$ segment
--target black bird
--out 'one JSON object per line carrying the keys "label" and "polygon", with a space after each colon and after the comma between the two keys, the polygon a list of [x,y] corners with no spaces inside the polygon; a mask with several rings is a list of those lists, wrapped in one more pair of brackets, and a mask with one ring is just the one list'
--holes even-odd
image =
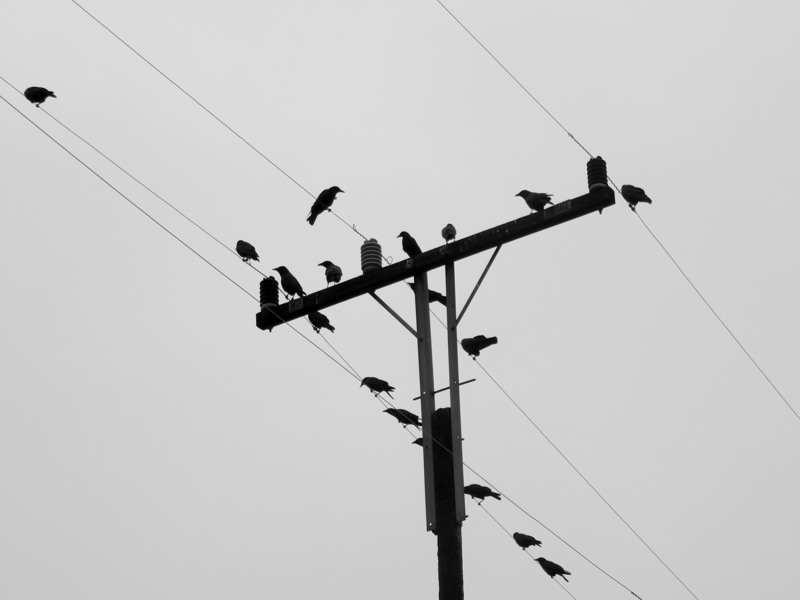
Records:
{"label": "black bird", "polygon": [[315,311],[308,314],[309,321],[310,321],[314,330],[319,333],[321,328],[325,328],[334,333],[335,329],[330,323],[329,319],[325,315],[317,311]]}
{"label": "black bird", "polygon": [[630,185],[623,185],[620,190],[623,197],[629,204],[630,208],[635,212],[636,205],[641,202],[652,204],[652,200],[648,197],[643,189]]}
{"label": "black bird", "polygon": [[281,266],[274,269],[276,271],[280,274],[281,284],[284,290],[290,297],[295,295],[302,296],[306,296],[306,294],[303,290],[301,285],[298,281],[285,266]]}
{"label": "black bird", "polygon": [[56,98],[55,93],[44,88],[40,87],[30,87],[25,90],[24,95],[29,101],[37,106],[37,107],[49,97]]}
{"label": "black bird", "polygon": [[341,280],[343,274],[342,269],[330,261],[325,260],[317,266],[321,266],[325,267],[325,274],[328,285],[331,283],[339,283]]}
{"label": "black bird", "polygon": [[423,438],[417,438],[411,443],[422,447],[423,447]]}
{"label": "black bird", "polygon": [[[428,297],[429,303],[438,302],[446,307],[447,301],[446,296],[440,293],[430,289],[428,291]],[[414,285],[407,282],[412,291],[414,290]]]}
{"label": "black bird", "polygon": [[402,246],[403,250],[407,253],[409,257],[412,257],[422,253],[421,249],[416,241],[411,235],[404,231],[403,231],[396,237],[403,237]]}
{"label": "black bird", "polygon": [[535,192],[531,192],[526,190],[523,190],[517,194],[516,197],[522,197],[525,201],[529,208],[531,208],[531,212],[536,211],[543,211],[547,204],[553,204],[551,200],[552,194]]}
{"label": "black bird", "polygon": [[243,261],[249,264],[249,260],[259,261],[259,257],[254,246],[243,240],[239,240],[236,245],[236,250],[238,254],[242,257]]}
{"label": "black bird", "polygon": [[522,533],[513,533],[513,538],[518,545],[523,549],[526,549],[531,546],[541,546],[543,543],[532,536]]}
{"label": "black bird", "polygon": [[567,571],[561,566],[557,564],[542,557],[535,559],[540,565],[545,572],[553,579],[556,575],[560,575],[564,580],[568,582],[568,581],[565,575],[571,575],[570,571]]}
{"label": "black bird", "polygon": [[501,495],[491,490],[489,487],[478,484],[471,484],[464,487],[464,492],[474,498],[480,499],[478,503],[479,504],[488,497],[492,497],[501,500]]}
{"label": "black bird", "polygon": [[483,335],[478,335],[472,338],[466,338],[462,340],[461,345],[464,350],[471,356],[475,357],[479,356],[481,351],[492,345],[497,344],[498,340],[497,336],[489,338]]}
{"label": "black bird", "polygon": [[455,228],[452,224],[448,223],[442,230],[441,234],[444,239],[446,243],[448,243],[456,238],[456,234],[457,232]]}
{"label": "black bird", "polygon": [[383,411],[396,418],[403,426],[405,428],[410,425],[420,428],[422,425],[417,415],[409,411],[402,409],[389,408]]}
{"label": "black bird", "polygon": [[330,209],[338,193],[345,193],[337,186],[333,186],[333,187],[323,190],[312,205],[307,221],[313,226],[318,216],[323,212]]}
{"label": "black bird", "polygon": [[365,377],[362,381],[360,387],[366,385],[370,391],[377,395],[380,393],[386,393],[389,397],[393,399],[390,392],[395,391],[395,388],[386,381],[375,377]]}

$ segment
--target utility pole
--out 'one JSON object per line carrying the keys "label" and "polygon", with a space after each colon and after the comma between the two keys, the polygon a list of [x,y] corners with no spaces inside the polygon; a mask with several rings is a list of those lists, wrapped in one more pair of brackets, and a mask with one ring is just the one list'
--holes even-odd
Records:
{"label": "utility pole", "polygon": [[[416,337],[419,369],[427,530],[437,535],[440,600],[464,600],[461,525],[465,517],[460,397],[457,326],[478,290],[502,245],[614,205],[616,196],[607,184],[606,165],[601,157],[590,159],[587,165],[589,193],[560,203],[543,210],[427,251],[414,257],[366,272],[360,276],[282,304],[265,301],[262,281],[262,306],[255,323],[262,330],[271,330],[276,326],[368,293]],[[450,407],[436,410],[427,272],[440,267],[445,267],[447,307],[447,343],[449,364],[448,387],[450,398]],[[493,248],[494,252],[459,314],[456,307],[455,262]],[[414,280],[416,328],[412,327],[374,293],[378,290],[409,278]]]}

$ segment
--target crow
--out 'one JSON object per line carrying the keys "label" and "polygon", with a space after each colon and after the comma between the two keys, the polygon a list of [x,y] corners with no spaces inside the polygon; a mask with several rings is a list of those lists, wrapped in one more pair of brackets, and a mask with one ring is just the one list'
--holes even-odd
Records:
{"label": "crow", "polygon": [[249,264],[249,260],[259,261],[259,257],[254,246],[243,240],[239,240],[236,245],[236,250],[238,254],[242,257],[243,261]]}
{"label": "crow", "polygon": [[[446,307],[447,301],[446,296],[440,293],[430,289],[428,291],[428,297],[429,303],[438,302]],[[413,284],[407,282],[412,291],[415,289]]]}
{"label": "crow", "polygon": [[461,341],[462,348],[471,356],[476,357],[480,355],[480,351],[492,345],[497,344],[499,338],[495,337],[488,338],[483,335],[478,335],[472,338],[466,338]]}
{"label": "crow", "polygon": [[55,93],[44,88],[40,87],[30,87],[25,90],[24,95],[29,101],[37,106],[37,107],[49,97],[56,98]]}
{"label": "crow", "polygon": [[409,411],[402,409],[389,408],[383,411],[396,418],[403,426],[405,428],[410,425],[420,428],[422,425],[417,415]]}
{"label": "crow", "polygon": [[333,333],[335,329],[330,323],[329,319],[325,315],[317,311],[315,311],[308,314],[309,321],[310,321],[314,330],[319,333],[321,328],[325,328],[329,330]]}
{"label": "crow", "polygon": [[652,200],[648,197],[643,189],[630,185],[623,185],[620,190],[623,197],[629,204],[630,208],[635,212],[636,205],[641,202],[652,204]]}
{"label": "crow", "polygon": [[411,235],[404,231],[402,231],[397,237],[403,237],[402,246],[403,250],[407,253],[409,257],[413,257],[417,255],[422,253],[421,249],[416,241]]}
{"label": "crow", "polygon": [[281,284],[284,290],[290,297],[295,295],[302,296],[306,296],[306,294],[303,290],[301,285],[298,281],[285,266],[281,266],[274,269],[276,271],[280,274]]}
{"label": "crow", "polygon": [[456,238],[456,233],[457,233],[455,228],[452,224],[448,223],[442,230],[441,234],[445,241],[448,243]]}
{"label": "crow", "polygon": [[333,186],[333,187],[323,190],[312,205],[307,221],[313,226],[318,216],[326,210],[330,210],[333,203],[338,193],[345,193],[337,186]]}
{"label": "crow", "polygon": [[522,533],[514,533],[513,538],[518,545],[523,549],[526,549],[531,546],[541,546],[542,542],[536,539],[532,536]]}
{"label": "crow", "polygon": [[366,385],[371,392],[375,395],[385,392],[389,397],[393,399],[390,392],[395,391],[395,388],[386,381],[375,377],[365,377],[362,381],[360,387]]}
{"label": "crow", "polygon": [[325,273],[327,284],[334,283],[340,283],[342,276],[342,269],[330,261],[327,260],[317,265],[325,267]]}
{"label": "crow", "polygon": [[564,576],[572,574],[568,571],[567,571],[561,566],[557,564],[542,557],[535,559],[540,565],[545,572],[553,579],[556,575],[560,575],[566,582],[570,581]]}
{"label": "crow", "polygon": [[471,484],[464,487],[464,492],[474,498],[480,499],[478,504],[481,504],[483,500],[490,496],[499,500],[501,499],[501,494],[494,492],[488,487],[478,484]]}
{"label": "crow", "polygon": [[534,211],[543,211],[547,204],[553,204],[550,199],[552,194],[533,192],[523,190],[517,194],[516,197],[522,197],[525,201],[529,208],[531,208],[531,213]]}

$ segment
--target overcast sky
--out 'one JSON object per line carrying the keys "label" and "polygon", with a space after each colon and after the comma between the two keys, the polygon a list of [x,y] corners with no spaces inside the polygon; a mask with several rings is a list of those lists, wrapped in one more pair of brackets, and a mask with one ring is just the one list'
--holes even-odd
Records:
{"label": "overcast sky", "polygon": [[[437,593],[436,538],[425,530],[422,452],[358,381],[286,325],[264,333],[254,326],[258,304],[123,199],[4,102],[0,102],[2,336],[0,389],[0,597],[17,600],[76,599],[433,598]],[[585,152],[433,1],[81,2],[86,8],[296,180],[295,184],[195,104],[70,1],[10,2],[0,25],[0,77],[0,95],[247,291],[257,296],[261,276],[229,252],[240,238],[256,245],[264,272],[286,264],[309,292],[324,287],[323,259],[342,265],[346,279],[360,274],[360,236],[327,212],[312,229],[305,220],[314,194],[335,184],[343,189],[334,210],[395,260],[404,257],[396,234],[407,229],[425,250],[441,244],[440,229],[451,221],[462,237],[528,214],[520,189],[552,193],[555,203],[586,193]],[[726,332],[620,197],[616,206],[504,246],[459,328],[459,336],[497,335],[500,343],[481,354],[481,364],[700,599],[796,598],[799,590],[800,422]],[[548,2],[448,0],[447,6],[591,153],[605,157],[613,181],[642,186],[654,201],[639,213],[791,404],[800,413],[797,165],[800,160],[799,12],[795,2]],[[515,507],[512,500],[645,600],[692,597],[574,472],[477,365],[462,353],[463,401],[464,461],[508,496],[484,504],[503,527],[542,539],[540,554],[572,571],[567,588],[578,600],[626,599],[631,595]],[[363,297],[325,311],[337,331],[325,337],[359,374],[383,377],[396,387],[396,406],[414,411],[419,388],[415,339],[372,299]],[[467,598],[568,598],[475,502],[463,527],[465,589]],[[42,108],[87,139],[222,241],[225,249],[164,205],[18,94],[31,85],[56,91]],[[459,305],[467,298],[489,257],[487,253],[457,264]],[[380,293],[406,319],[413,320],[413,295],[400,283]],[[445,330],[433,320],[437,388],[446,385]],[[334,353],[304,320],[295,327],[330,354]],[[433,272],[430,287],[444,291],[444,272]]]}

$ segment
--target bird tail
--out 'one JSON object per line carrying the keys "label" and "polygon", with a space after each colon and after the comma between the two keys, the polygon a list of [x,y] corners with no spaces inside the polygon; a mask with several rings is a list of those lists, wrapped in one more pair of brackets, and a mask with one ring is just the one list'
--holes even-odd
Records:
{"label": "bird tail", "polygon": [[327,325],[326,328],[330,330],[332,333],[335,332],[335,328],[331,325]]}
{"label": "bird tail", "polygon": [[498,343],[498,338],[495,336],[486,339],[487,346],[489,345],[493,345]]}
{"label": "bird tail", "polygon": [[300,290],[298,293],[298,296],[307,296],[307,295],[304,291]]}
{"label": "bird tail", "polygon": [[307,218],[308,223],[313,226],[316,220],[317,216],[317,215],[312,212],[312,214],[311,212]]}
{"label": "bird tail", "polygon": [[445,306],[447,305],[447,301],[446,296],[442,296],[441,298],[437,298],[437,301],[441,304]]}
{"label": "bird tail", "polygon": [[490,495],[495,498],[499,500],[501,500],[501,494],[495,492],[491,492]]}
{"label": "bird tail", "polygon": [[563,575],[571,575],[571,573],[565,571],[564,574],[560,574],[563,579],[567,582],[569,582],[569,580]]}

